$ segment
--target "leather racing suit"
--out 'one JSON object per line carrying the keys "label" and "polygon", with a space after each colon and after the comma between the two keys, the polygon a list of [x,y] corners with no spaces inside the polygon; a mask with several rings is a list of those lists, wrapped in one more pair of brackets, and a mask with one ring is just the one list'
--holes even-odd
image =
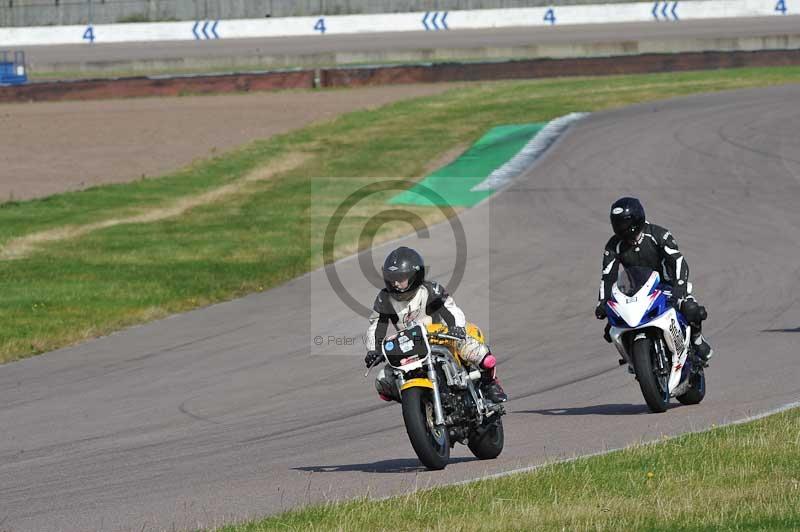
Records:
{"label": "leather racing suit", "polygon": [[[465,328],[467,323],[464,313],[455,303],[453,299],[439,283],[426,281],[417,289],[417,293],[409,301],[400,301],[393,299],[385,289],[381,290],[375,301],[366,339],[368,351],[376,350],[386,336],[390,322],[397,329],[403,329],[415,323],[422,323],[427,316],[434,323],[442,323],[451,328],[458,327]],[[461,357],[477,367],[489,353],[488,347],[477,339],[467,334],[461,348]]]}
{"label": "leather racing suit", "polygon": [[705,360],[710,358],[712,351],[702,335],[702,322],[707,317],[705,308],[699,305],[691,293],[689,279],[689,268],[672,234],[666,229],[657,225],[646,222],[636,243],[627,242],[615,235],[610,238],[605,247],[598,306],[604,306],[610,297],[612,287],[617,278],[620,264],[626,267],[645,267],[658,272],[664,282],[672,286],[671,299],[676,308],[680,310],[692,326],[692,342],[696,347],[698,355]]}
{"label": "leather racing suit", "polygon": [[[460,344],[460,354],[462,359],[480,369],[483,374],[482,382],[486,385],[491,398],[497,402],[507,399],[496,377],[496,359],[491,353],[487,345],[469,333],[464,312],[458,307],[442,285],[436,282],[425,281],[419,287],[413,297],[406,301],[399,301],[391,297],[387,289],[382,289],[376,297],[366,336],[367,351],[378,350],[387,334],[390,322],[398,331],[416,323],[441,323],[446,325],[451,331],[455,328],[466,329],[464,339]],[[376,389],[382,397],[392,398],[394,394],[392,388],[385,379],[385,368],[379,373],[376,383]]]}

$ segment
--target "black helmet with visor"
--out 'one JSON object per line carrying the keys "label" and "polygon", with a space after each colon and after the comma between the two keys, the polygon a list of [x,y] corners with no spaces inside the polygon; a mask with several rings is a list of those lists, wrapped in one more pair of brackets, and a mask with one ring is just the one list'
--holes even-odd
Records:
{"label": "black helmet with visor", "polygon": [[406,247],[399,247],[391,252],[385,260],[382,271],[386,289],[393,298],[399,301],[407,301],[413,298],[420,285],[425,281],[425,268],[423,259],[416,250]]}
{"label": "black helmet with visor", "polygon": [[645,212],[643,207],[638,199],[630,197],[623,197],[612,204],[610,215],[611,224],[614,232],[621,239],[629,243],[635,243],[643,229],[645,222]]}

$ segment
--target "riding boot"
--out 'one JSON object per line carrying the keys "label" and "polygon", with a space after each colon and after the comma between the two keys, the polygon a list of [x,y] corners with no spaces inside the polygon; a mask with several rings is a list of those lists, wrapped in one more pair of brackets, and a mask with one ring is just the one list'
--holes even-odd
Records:
{"label": "riding boot", "polygon": [[692,324],[691,342],[695,348],[695,353],[700,360],[702,361],[703,365],[707,365],[710,358],[714,355],[714,351],[705,339],[702,333],[702,324]]}
{"label": "riding boot", "polygon": [[484,357],[479,366],[481,373],[481,387],[486,398],[495,403],[501,403],[507,401],[507,395],[504,391],[496,374],[496,358],[490,353]]}

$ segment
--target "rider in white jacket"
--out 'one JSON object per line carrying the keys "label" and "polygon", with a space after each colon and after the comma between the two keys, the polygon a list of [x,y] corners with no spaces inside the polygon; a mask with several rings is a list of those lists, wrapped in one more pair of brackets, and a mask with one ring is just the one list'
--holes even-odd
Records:
{"label": "rider in white jacket", "polygon": [[[425,266],[422,258],[415,250],[405,247],[400,247],[391,252],[386,258],[383,268],[383,274],[386,287],[380,291],[375,301],[366,339],[368,353],[364,361],[369,368],[382,356],[377,349],[387,334],[389,323],[399,330],[415,323],[431,322],[447,324],[449,334],[461,338],[460,350],[462,358],[482,371],[482,383],[485,395],[494,402],[502,402],[508,399],[496,376],[496,360],[489,350],[488,346],[466,332],[467,321],[464,314],[444,288],[438,283],[425,281]],[[376,384],[380,395],[385,396],[386,389],[380,375]]]}

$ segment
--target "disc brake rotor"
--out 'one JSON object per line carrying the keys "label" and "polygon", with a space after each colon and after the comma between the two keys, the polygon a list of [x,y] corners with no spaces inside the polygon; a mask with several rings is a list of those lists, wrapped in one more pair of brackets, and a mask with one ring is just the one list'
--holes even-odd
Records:
{"label": "disc brake rotor", "polygon": [[431,434],[436,443],[441,445],[444,441],[444,436],[443,431],[446,429],[443,427],[437,427],[435,424],[433,406],[430,401],[425,401],[425,407],[426,423]]}

